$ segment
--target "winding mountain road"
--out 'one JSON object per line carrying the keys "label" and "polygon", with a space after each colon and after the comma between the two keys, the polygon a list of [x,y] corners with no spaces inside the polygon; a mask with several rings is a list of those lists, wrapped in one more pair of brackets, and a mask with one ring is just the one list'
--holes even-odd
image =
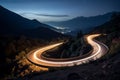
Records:
{"label": "winding mountain road", "polygon": [[108,47],[104,44],[94,39],[96,37],[100,36],[100,34],[91,34],[93,35],[86,36],[86,39],[91,46],[92,46],[93,50],[90,54],[90,55],[83,58],[82,58],[79,56],[75,58],[73,56],[73,59],[69,58],[63,59],[55,59],[44,57],[43,56],[42,54],[44,54],[42,53],[50,49],[54,48],[63,44],[63,42],[58,43],[46,46],[45,47],[34,50],[27,54],[27,59],[31,62],[37,65],[48,67],[65,67],[78,65],[89,62],[89,61],[98,59],[99,58],[106,54],[108,50]]}

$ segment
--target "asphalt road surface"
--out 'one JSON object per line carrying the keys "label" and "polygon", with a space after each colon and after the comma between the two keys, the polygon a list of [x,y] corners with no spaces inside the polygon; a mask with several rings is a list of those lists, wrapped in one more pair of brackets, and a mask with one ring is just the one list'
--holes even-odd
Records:
{"label": "asphalt road surface", "polygon": [[66,67],[78,65],[85,63],[87,63],[92,60],[95,60],[103,56],[107,53],[108,49],[108,47],[104,44],[94,39],[96,37],[100,36],[100,34],[93,34],[85,37],[88,42],[92,47],[93,49],[91,53],[89,53],[91,54],[83,58],[81,58],[81,56],[71,58],[63,59],[54,59],[45,57],[41,54],[44,54],[42,53],[48,50],[59,46],[63,44],[63,42],[58,43],[50,45],[37,49],[33,50],[27,54],[27,59],[34,64],[47,67]]}

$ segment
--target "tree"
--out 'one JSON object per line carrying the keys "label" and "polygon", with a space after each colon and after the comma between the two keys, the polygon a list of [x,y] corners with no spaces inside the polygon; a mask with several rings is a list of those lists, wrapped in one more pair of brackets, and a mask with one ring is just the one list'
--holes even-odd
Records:
{"label": "tree", "polygon": [[77,34],[77,38],[76,36],[77,39],[82,37],[83,35],[82,30],[80,30]]}

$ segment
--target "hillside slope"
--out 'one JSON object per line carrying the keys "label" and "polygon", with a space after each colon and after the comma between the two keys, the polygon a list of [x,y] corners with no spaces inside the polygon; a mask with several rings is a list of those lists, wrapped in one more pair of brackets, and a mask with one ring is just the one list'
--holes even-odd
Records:
{"label": "hillside slope", "polygon": [[0,31],[0,35],[6,35],[19,36],[24,35],[30,37],[44,38],[48,38],[46,39],[50,38],[59,37],[63,36],[63,35],[57,32],[50,29],[48,28],[51,27],[51,26],[41,23],[36,20],[30,20],[23,17],[15,13],[8,10],[1,6],[0,7],[0,27],[1,27]]}
{"label": "hillside slope", "polygon": [[[72,67],[59,70],[54,70],[45,74],[39,74],[32,76],[31,75],[31,80],[35,80],[33,79],[40,80],[38,79],[47,80],[51,79],[60,80],[120,80],[120,68],[119,70],[120,64],[119,66],[120,62],[120,33],[119,34],[120,30],[120,15],[115,15],[110,21],[102,25],[95,28],[91,34],[96,33],[107,33],[107,35],[104,35],[99,38],[97,38],[97,39],[106,44],[109,48],[109,50],[107,54],[100,59],[99,59],[95,61],[91,61],[90,63]],[[29,75],[25,77],[23,78],[25,79],[30,76]]]}
{"label": "hillside slope", "polygon": [[112,14],[116,13],[120,13],[118,12],[112,12],[108,13],[101,15],[86,17],[82,17],[84,16],[74,18],[70,20],[58,22],[47,22],[47,24],[53,25],[59,27],[63,27],[71,29],[69,30],[76,32],[74,31],[78,31],[81,30],[85,32],[90,31],[90,29],[95,28],[93,27],[98,26],[105,23],[111,19]]}

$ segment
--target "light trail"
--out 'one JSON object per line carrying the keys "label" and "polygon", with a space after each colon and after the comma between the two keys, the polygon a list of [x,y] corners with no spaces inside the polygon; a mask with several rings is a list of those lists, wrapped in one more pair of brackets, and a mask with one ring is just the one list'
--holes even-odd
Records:
{"label": "light trail", "polygon": [[100,36],[100,34],[92,34],[94,35],[90,35],[86,37],[86,38],[88,42],[93,48],[93,53],[92,51],[91,55],[87,56],[88,57],[82,58],[82,59],[78,57],[79,58],[75,59],[72,60],[68,58],[65,62],[63,58],[63,60],[56,59],[52,60],[49,58],[44,59],[44,58],[41,57],[42,53],[46,51],[47,50],[51,49],[63,44],[63,42],[58,43],[47,46],[33,51],[28,54],[27,55],[27,59],[33,63],[39,65],[50,67],[65,67],[69,66],[80,65],[80,64],[89,62],[91,60],[95,60],[99,58],[105,54],[107,53],[108,49],[108,47],[104,44],[100,42],[94,40],[95,37]]}

